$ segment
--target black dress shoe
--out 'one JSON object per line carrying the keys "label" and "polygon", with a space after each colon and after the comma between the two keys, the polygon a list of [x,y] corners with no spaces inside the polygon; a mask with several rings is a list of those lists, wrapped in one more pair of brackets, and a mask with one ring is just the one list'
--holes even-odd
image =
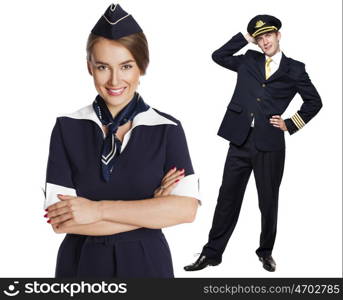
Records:
{"label": "black dress shoe", "polygon": [[273,256],[269,256],[267,257],[259,257],[259,259],[263,264],[263,268],[268,271],[270,272],[274,272],[276,268],[276,264],[273,258],[271,257]]}
{"label": "black dress shoe", "polygon": [[184,269],[186,271],[195,271],[203,269],[207,267],[208,266],[215,266],[220,264],[221,262],[221,260],[217,260],[209,258],[204,255],[200,255],[199,257],[193,264],[185,266]]}

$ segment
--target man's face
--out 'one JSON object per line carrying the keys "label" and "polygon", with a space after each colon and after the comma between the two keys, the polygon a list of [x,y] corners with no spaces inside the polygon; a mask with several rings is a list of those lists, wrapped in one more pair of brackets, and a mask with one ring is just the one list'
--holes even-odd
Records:
{"label": "man's face", "polygon": [[279,42],[281,38],[281,34],[278,30],[278,32],[268,32],[260,35],[255,38],[256,42],[259,47],[265,54],[266,55],[270,57],[277,53],[280,49]]}

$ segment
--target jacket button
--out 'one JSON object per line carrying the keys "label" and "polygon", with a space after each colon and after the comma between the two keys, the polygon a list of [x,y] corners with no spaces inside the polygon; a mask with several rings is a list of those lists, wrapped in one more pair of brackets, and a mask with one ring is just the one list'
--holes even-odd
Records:
{"label": "jacket button", "polygon": [[252,113],[250,113],[250,116],[253,117],[255,115]]}
{"label": "jacket button", "polygon": [[263,82],[262,87],[266,87],[266,83],[265,85]]}
{"label": "jacket button", "polygon": [[262,100],[259,98],[255,99],[259,102]]}

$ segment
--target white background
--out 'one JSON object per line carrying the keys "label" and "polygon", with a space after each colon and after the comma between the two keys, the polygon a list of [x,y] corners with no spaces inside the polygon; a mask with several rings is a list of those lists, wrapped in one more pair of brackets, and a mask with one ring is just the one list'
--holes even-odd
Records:
{"label": "white background", "polygon": [[[146,77],[142,78],[139,92],[150,105],[181,120],[185,129],[195,171],[200,175],[203,206],[199,208],[195,223],[179,225],[164,230],[172,251],[176,277],[333,277],[342,275],[341,119],[342,61],[341,1],[294,0],[280,1],[201,1],[197,0],[149,1],[119,1],[123,8],[132,14],[142,27],[150,43],[151,61]],[[106,1],[0,1],[1,55],[1,114],[0,123],[1,133],[0,164],[1,172],[0,231],[1,235],[0,258],[0,277],[53,277],[57,251],[63,236],[54,234],[44,218],[42,190],[44,184],[50,134],[57,115],[74,111],[92,102],[96,94],[92,81],[86,70],[85,45],[89,32],[111,2]],[[253,16],[264,13],[275,15],[283,21],[281,46],[286,55],[306,63],[307,70],[323,101],[323,110],[304,128],[292,136],[287,135],[286,165],[280,192],[278,232],[273,255],[277,263],[277,273],[264,272],[254,252],[258,246],[260,227],[260,217],[254,178],[249,182],[238,223],[227,248],[220,266],[191,273],[183,272],[183,266],[194,261],[207,239],[215,206],[228,146],[228,142],[215,135],[235,86],[236,74],[217,65],[211,59],[211,53],[239,31],[245,33],[247,24]],[[293,115],[303,102],[298,95],[284,114],[285,118]],[[249,44],[242,51],[258,48]]]}

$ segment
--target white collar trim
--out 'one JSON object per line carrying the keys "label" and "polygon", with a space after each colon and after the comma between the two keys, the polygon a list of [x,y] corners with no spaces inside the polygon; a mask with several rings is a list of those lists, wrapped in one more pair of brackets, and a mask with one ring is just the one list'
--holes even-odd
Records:
{"label": "white collar trim", "polygon": [[75,119],[84,119],[93,121],[96,123],[102,128],[102,124],[95,113],[92,105],[90,104],[72,113],[66,114],[61,115],[60,117],[67,117]]}
{"label": "white collar trim", "polygon": [[[128,138],[131,134],[131,132],[135,127],[143,125],[148,126],[167,125],[165,124],[176,125],[178,124],[174,122],[156,112],[151,106],[147,111],[137,114],[133,120],[131,129],[125,134],[123,142],[122,149],[123,150],[128,140]],[[96,123],[101,128],[104,137],[106,136],[103,130],[102,125],[95,112],[93,108],[92,103],[70,114],[64,114],[59,117],[67,117],[75,119],[79,119],[90,120]]]}
{"label": "white collar trim", "polygon": [[165,124],[176,125],[178,124],[174,122],[156,112],[153,108],[150,107],[147,111],[137,114],[133,120],[132,126],[131,130],[132,129],[137,126],[143,125],[150,126],[163,125]]}

